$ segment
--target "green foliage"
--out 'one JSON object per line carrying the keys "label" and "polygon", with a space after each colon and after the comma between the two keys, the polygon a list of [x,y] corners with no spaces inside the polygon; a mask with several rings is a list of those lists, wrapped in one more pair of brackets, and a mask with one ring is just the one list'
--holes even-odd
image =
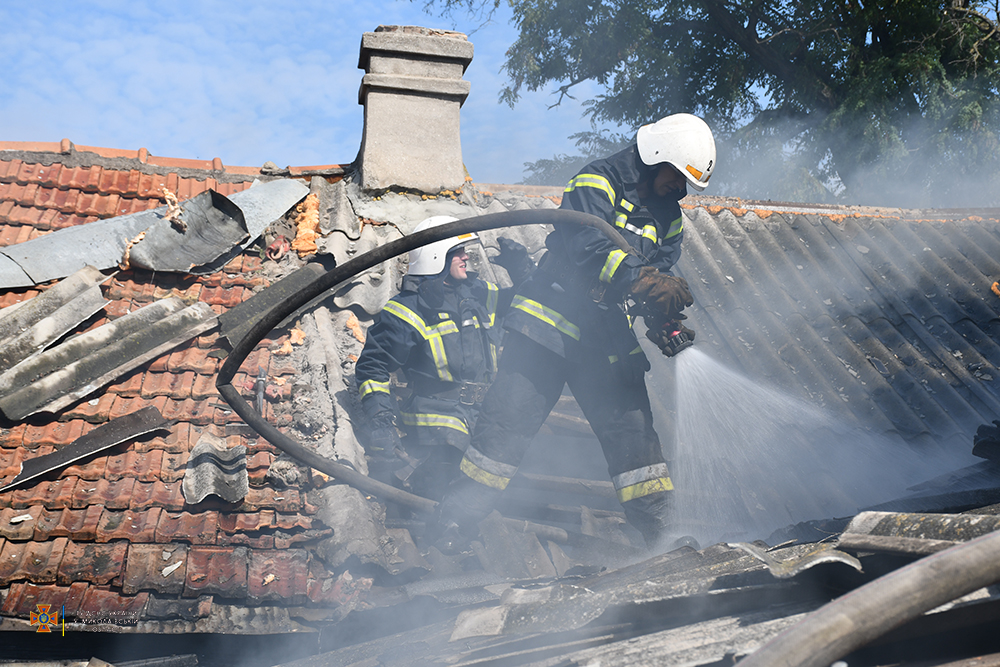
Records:
{"label": "green foliage", "polygon": [[[505,69],[510,80],[500,99],[515,105],[521,92],[553,85],[563,96],[588,79],[601,84],[604,92],[587,103],[593,121],[613,122],[632,129],[671,113],[686,111],[702,115],[715,129],[720,145],[720,168],[712,182],[716,192],[761,198],[801,197],[855,203],[910,205],[999,205],[1000,165],[1000,37],[996,0],[509,0],[520,33],[508,51]],[[491,11],[499,0],[443,0],[444,7]],[[553,161],[566,164],[571,159],[561,155]]]}

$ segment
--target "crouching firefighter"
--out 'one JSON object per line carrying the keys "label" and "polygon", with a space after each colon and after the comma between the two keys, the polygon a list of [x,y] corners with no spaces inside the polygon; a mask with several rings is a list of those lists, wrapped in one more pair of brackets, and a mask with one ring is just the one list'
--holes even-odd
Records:
{"label": "crouching firefighter", "polygon": [[[476,234],[466,234],[428,244],[411,252],[401,291],[387,302],[377,322],[368,330],[365,346],[356,363],[356,375],[362,406],[371,430],[367,448],[375,476],[392,475],[391,481],[423,497],[439,499],[450,480],[456,475],[489,382],[493,379],[497,367],[498,309],[509,303],[514,291],[501,289],[469,272],[466,245],[480,240]],[[502,266],[513,266],[525,272],[534,267],[522,245],[500,238],[501,254],[493,260]],[[410,392],[396,415],[395,398],[390,393],[390,374],[402,369]],[[415,232],[457,220],[446,216],[436,216],[417,224]],[[397,426],[406,432],[402,441]],[[518,274],[511,268],[512,279]]]}
{"label": "crouching firefighter", "polygon": [[648,336],[670,356],[693,340],[694,332],[681,326],[682,310],[693,303],[686,281],[669,273],[679,257],[683,228],[679,202],[689,184],[697,190],[705,189],[716,162],[714,136],[703,120],[688,114],[677,114],[640,128],[635,142],[621,152],[587,165],[566,187],[560,207],[597,215],[616,227],[636,252],[626,254],[599,231],[589,227],[557,225],[546,239],[547,251],[535,272],[518,288],[503,326],[507,331],[498,373],[485,398],[472,441],[460,464],[462,473],[449,488],[424,539],[442,546],[471,537],[511,480],[529,444],[568,385],[601,444],[617,494],[627,518],[652,548],[666,532],[667,511],[673,486],[653,422],[644,376],[650,366],[631,327],[634,314],[642,314],[649,329]]}

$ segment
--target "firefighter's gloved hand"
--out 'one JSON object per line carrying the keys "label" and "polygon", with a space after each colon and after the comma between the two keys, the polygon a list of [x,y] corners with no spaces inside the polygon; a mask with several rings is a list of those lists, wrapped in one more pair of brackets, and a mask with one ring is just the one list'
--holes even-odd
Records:
{"label": "firefighter's gloved hand", "polygon": [[388,459],[396,458],[395,450],[400,447],[400,438],[396,427],[393,413],[389,410],[384,410],[373,416],[370,423],[372,429],[369,439],[368,453],[375,458]]}
{"label": "firefighter's gloved hand", "polygon": [[639,301],[643,303],[646,309],[664,316],[669,320],[678,320],[683,318],[681,312],[684,308],[693,304],[693,299],[685,279],[661,273],[656,268],[645,266],[640,269],[640,276],[630,287],[631,294]]}
{"label": "firefighter's gloved hand", "polygon": [[500,249],[499,254],[493,258],[492,262],[504,268],[507,272],[513,284],[518,285],[526,279],[535,268],[535,264],[531,259],[525,246],[505,237],[498,237],[497,241]]}

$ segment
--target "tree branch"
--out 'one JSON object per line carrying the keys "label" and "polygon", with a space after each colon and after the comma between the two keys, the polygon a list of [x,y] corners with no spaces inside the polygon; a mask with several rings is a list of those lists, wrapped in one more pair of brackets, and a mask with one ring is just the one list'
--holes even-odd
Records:
{"label": "tree branch", "polygon": [[746,53],[766,70],[788,84],[790,88],[804,88],[813,95],[818,106],[830,111],[836,108],[837,100],[834,91],[806,67],[795,66],[770,46],[768,41],[760,41],[756,35],[740,24],[726,6],[724,0],[701,0],[710,17],[724,35],[740,46]]}

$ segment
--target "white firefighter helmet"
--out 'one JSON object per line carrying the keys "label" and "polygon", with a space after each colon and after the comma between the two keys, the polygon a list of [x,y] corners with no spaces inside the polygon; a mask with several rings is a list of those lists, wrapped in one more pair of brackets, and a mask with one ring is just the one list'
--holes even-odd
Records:
{"label": "white firefighter helmet", "polygon": [[[456,247],[480,240],[476,233],[467,233],[437,241],[409,251],[409,260],[408,275],[417,276],[426,276],[437,275],[445,269],[447,253]],[[447,216],[433,216],[422,221],[412,231],[418,232],[451,222],[456,222],[458,218]]]}
{"label": "white firefighter helmet", "polygon": [[655,123],[642,126],[637,132],[637,142],[640,158],[646,165],[653,166],[666,162],[670,164],[685,176],[688,182],[695,190],[702,191],[707,185],[716,163],[716,148],[713,133],[703,119],[690,114],[680,113],[665,117]]}

